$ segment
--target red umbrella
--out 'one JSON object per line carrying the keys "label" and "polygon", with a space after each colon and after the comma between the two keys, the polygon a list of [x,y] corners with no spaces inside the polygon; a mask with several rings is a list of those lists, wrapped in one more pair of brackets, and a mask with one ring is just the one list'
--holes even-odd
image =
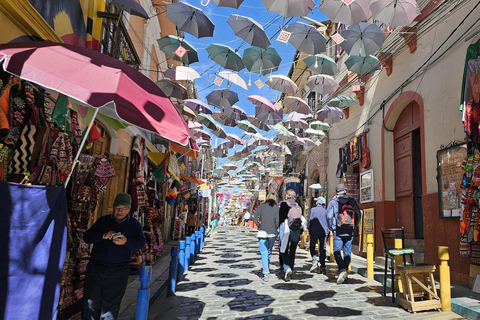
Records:
{"label": "red umbrella", "polygon": [[102,113],[139,127],[146,130],[157,133],[166,139],[183,145],[192,146],[197,149],[195,141],[186,123],[175,107],[158,86],[148,78],[123,62],[96,51],[81,47],[60,43],[38,41],[38,42],[13,43],[0,45],[0,62],[3,61],[4,70],[21,78],[68,96],[77,101],[96,108],[101,108]]}

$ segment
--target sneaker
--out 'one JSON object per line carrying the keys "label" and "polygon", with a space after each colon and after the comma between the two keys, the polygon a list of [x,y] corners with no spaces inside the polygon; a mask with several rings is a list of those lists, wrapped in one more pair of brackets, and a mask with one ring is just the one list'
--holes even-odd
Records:
{"label": "sneaker", "polygon": [[292,270],[291,269],[287,269],[285,272],[285,280],[286,282],[290,281],[292,273]]}
{"label": "sneaker", "polygon": [[319,267],[319,264],[317,263],[312,263],[312,265],[309,271],[312,272],[316,271]]}
{"label": "sneaker", "polygon": [[326,275],[326,268],[325,267],[321,267],[320,270],[320,274],[322,274]]}
{"label": "sneaker", "polygon": [[269,280],[269,274],[264,274],[263,278],[261,279],[265,282],[268,282]]}
{"label": "sneaker", "polygon": [[344,270],[342,271],[341,271],[339,275],[337,280],[337,284],[341,284],[346,280],[348,275],[348,271]]}

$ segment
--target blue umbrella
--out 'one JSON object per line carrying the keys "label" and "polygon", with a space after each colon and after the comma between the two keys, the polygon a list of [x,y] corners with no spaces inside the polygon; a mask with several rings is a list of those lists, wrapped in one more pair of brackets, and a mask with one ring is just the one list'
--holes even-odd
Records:
{"label": "blue umbrella", "polygon": [[361,77],[366,75],[373,74],[377,70],[381,70],[381,64],[378,58],[374,56],[370,55],[366,57],[354,56],[350,56],[345,62],[345,66],[346,64],[348,70],[359,75]]}
{"label": "blue umbrella", "polygon": [[230,47],[226,45],[218,44],[215,43],[210,45],[206,48],[210,58],[224,68],[229,69],[235,71],[239,71],[245,68],[245,66],[240,55],[234,50]]}

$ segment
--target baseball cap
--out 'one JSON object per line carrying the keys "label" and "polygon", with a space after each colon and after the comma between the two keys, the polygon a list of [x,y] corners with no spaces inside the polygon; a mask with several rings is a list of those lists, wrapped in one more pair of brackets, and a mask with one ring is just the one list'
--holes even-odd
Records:
{"label": "baseball cap", "polygon": [[320,196],[320,197],[315,198],[314,200],[320,204],[325,204],[326,202],[325,198]]}
{"label": "baseball cap", "polygon": [[131,207],[131,197],[129,194],[125,193],[118,193],[116,197],[113,205],[114,207],[122,205],[124,206]]}
{"label": "baseball cap", "polygon": [[341,183],[337,185],[335,189],[337,193],[338,192],[345,191],[347,190],[344,184]]}

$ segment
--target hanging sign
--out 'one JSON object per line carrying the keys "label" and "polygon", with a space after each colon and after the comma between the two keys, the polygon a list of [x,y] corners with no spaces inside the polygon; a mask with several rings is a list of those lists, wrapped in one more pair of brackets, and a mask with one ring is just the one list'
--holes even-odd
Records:
{"label": "hanging sign", "polygon": [[346,40],[338,33],[337,33],[333,35],[332,38],[337,44],[339,44],[343,42],[344,41]]}
{"label": "hanging sign", "polygon": [[255,83],[259,89],[263,88],[264,87],[264,83],[260,80],[256,80],[258,81],[255,81]]}
{"label": "hanging sign", "polygon": [[278,111],[282,108],[282,105],[278,102],[276,102],[273,106],[277,112]]}
{"label": "hanging sign", "polygon": [[180,58],[181,60],[185,54],[186,54],[188,50],[181,45],[179,45],[179,46],[174,52],[174,54]]}
{"label": "hanging sign", "polygon": [[349,5],[355,1],[356,0],[343,0],[341,1],[347,5]]}
{"label": "hanging sign", "polygon": [[288,43],[288,41],[291,35],[291,32],[286,31],[282,30],[279,35],[277,39],[277,41],[283,42],[284,43]]}
{"label": "hanging sign", "polygon": [[222,85],[223,79],[224,78],[216,77],[214,83],[215,85],[220,86]]}
{"label": "hanging sign", "polygon": [[361,86],[359,85],[352,85],[352,92],[356,92],[361,91]]}

